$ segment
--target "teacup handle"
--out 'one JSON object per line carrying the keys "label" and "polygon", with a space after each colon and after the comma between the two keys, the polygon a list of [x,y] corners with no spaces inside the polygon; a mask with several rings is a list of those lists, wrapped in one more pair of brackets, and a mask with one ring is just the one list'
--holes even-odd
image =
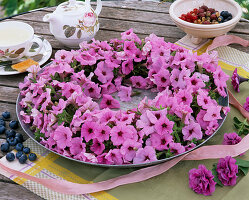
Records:
{"label": "teacup handle", "polygon": [[30,48],[31,48],[33,43],[36,42],[37,43],[39,47],[36,49],[35,48],[35,52],[30,52],[28,51],[25,55],[29,57],[35,56],[35,55],[39,54],[39,53],[43,47],[43,42],[39,37],[35,36],[34,37],[32,41],[31,40],[31,44]]}

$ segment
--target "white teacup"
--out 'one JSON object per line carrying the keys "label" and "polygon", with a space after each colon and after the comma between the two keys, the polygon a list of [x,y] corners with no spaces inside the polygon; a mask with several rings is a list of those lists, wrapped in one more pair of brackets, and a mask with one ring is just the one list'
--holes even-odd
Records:
{"label": "white teacup", "polygon": [[[37,55],[40,51],[42,48],[43,44],[41,39],[34,35],[34,29],[28,24],[23,22],[15,21],[10,21],[6,22],[1,22],[0,25],[0,59],[7,60],[14,60],[22,58],[24,56],[28,56],[28,57]],[[30,52],[31,46],[32,48],[33,43],[37,43],[39,47],[33,52]]]}

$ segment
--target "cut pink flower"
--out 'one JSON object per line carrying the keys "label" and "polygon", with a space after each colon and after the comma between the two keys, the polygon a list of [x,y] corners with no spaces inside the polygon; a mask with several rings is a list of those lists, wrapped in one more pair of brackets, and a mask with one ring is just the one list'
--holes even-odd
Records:
{"label": "cut pink flower", "polygon": [[112,141],[114,145],[118,146],[122,144],[128,139],[132,139],[137,132],[135,128],[133,126],[129,125],[125,125],[124,123],[120,123],[118,126],[114,126],[111,130],[110,132],[111,140]]}
{"label": "cut pink flower", "polygon": [[84,141],[88,142],[92,139],[95,138],[95,134],[97,127],[96,122],[88,121],[87,121],[82,125],[81,132],[81,136],[86,140]]}
{"label": "cut pink flower", "polygon": [[135,164],[138,164],[152,162],[157,160],[155,149],[151,146],[146,146],[143,148],[139,148],[133,160],[134,165]]}
{"label": "cut pink flower", "polygon": [[132,88],[130,87],[120,86],[120,92],[119,90],[118,95],[120,99],[120,100],[126,102],[131,101],[131,96]]}
{"label": "cut pink flower", "polygon": [[233,186],[236,184],[236,180],[238,176],[237,177],[238,169],[238,165],[236,165],[236,160],[230,156],[227,156],[224,158],[219,159],[218,163],[217,164],[217,169],[216,169],[218,177],[222,184],[226,186]]}
{"label": "cut pink flower", "polygon": [[215,190],[216,181],[215,183],[214,180],[214,176],[213,176],[211,171],[207,169],[204,165],[200,165],[199,164],[198,169],[191,169],[189,172],[189,187],[195,192],[199,194],[202,194],[206,196],[210,196]]}
{"label": "cut pink flower", "polygon": [[108,108],[112,109],[119,108],[120,108],[120,104],[118,100],[114,99],[111,95],[103,94],[103,98],[100,103],[100,107],[101,109]]}
{"label": "cut pink flower", "polygon": [[129,139],[127,139],[123,144],[121,148],[120,147],[120,151],[126,161],[132,161],[136,154],[136,151],[143,146],[142,145],[142,144],[133,140]]}
{"label": "cut pink flower", "polygon": [[95,139],[97,138],[93,139],[93,143],[90,148],[91,151],[96,154],[99,155],[104,151],[105,147],[105,145],[97,139]]}
{"label": "cut pink flower", "polygon": [[65,149],[63,148],[69,147],[73,144],[71,143],[72,137],[72,133],[70,129],[71,128],[65,127],[62,125],[58,127],[57,128],[54,132],[53,140],[54,139],[56,141],[57,145],[60,149]]}
{"label": "cut pink flower", "polygon": [[96,70],[94,72],[96,76],[97,76],[99,81],[103,83],[107,83],[108,81],[112,80],[114,76],[111,67],[110,69],[104,61],[102,61],[98,63],[97,66]]}
{"label": "cut pink flower", "polygon": [[194,138],[198,140],[202,139],[203,135],[202,130],[201,132],[201,128],[199,124],[192,121],[191,120],[190,124],[182,128],[184,129],[182,129],[183,139],[186,141],[190,141],[194,139]]}
{"label": "cut pink flower", "polygon": [[159,135],[170,134],[174,131],[173,130],[174,122],[169,120],[166,116],[164,116],[155,123],[155,127],[154,127],[156,131]]}

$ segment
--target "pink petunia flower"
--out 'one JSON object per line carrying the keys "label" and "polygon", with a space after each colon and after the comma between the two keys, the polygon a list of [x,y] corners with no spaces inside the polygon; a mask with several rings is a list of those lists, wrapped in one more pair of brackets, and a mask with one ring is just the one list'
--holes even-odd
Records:
{"label": "pink petunia flower", "polygon": [[127,125],[123,124],[125,123],[121,123],[117,125],[119,126],[114,126],[111,130],[110,132],[111,140],[112,141],[114,145],[118,146],[124,143],[127,139],[131,139],[135,137],[133,136],[138,133],[134,127],[135,126]]}
{"label": "pink petunia flower", "polygon": [[131,96],[132,88],[130,87],[120,86],[120,92],[119,90],[118,95],[120,99],[120,100],[126,102],[131,101]]}
{"label": "pink petunia flower", "polygon": [[169,143],[170,152],[174,153],[174,155],[177,155],[185,152],[185,150],[184,146],[181,145],[181,143],[176,143],[173,142]]}
{"label": "pink petunia flower", "polygon": [[187,125],[182,128],[182,132],[184,141],[190,141],[194,139],[195,137],[198,140],[202,139],[203,135],[203,133],[202,133],[200,125],[191,120],[189,124],[190,125]]}
{"label": "pink petunia flower", "polygon": [[130,79],[132,83],[132,86],[136,88],[144,89],[146,87],[147,83],[145,79],[143,77],[139,76],[132,76]]}
{"label": "pink petunia flower", "polygon": [[120,152],[123,156],[124,160],[128,161],[132,161],[136,154],[136,151],[143,146],[142,145],[142,144],[133,140],[129,139],[127,139],[123,144],[120,149]]}
{"label": "pink petunia flower", "polygon": [[78,137],[74,137],[76,138],[72,138],[71,143],[72,144],[70,148],[70,153],[73,155],[77,155],[81,153],[81,152],[85,152],[86,144],[82,142],[82,138]]}
{"label": "pink petunia flower", "polygon": [[81,130],[81,137],[83,137],[84,138],[86,142],[88,142],[92,139],[96,137],[95,135],[97,127],[97,126],[96,122],[88,121],[87,121],[82,125]]}
{"label": "pink petunia flower", "polygon": [[180,89],[179,92],[174,96],[177,98],[177,102],[180,104],[181,103],[185,103],[183,104],[190,105],[192,103],[193,99],[193,97],[191,93],[191,90],[183,89],[185,90]]}
{"label": "pink petunia flower", "polygon": [[142,114],[139,120],[137,120],[136,124],[137,128],[139,128],[143,129],[144,134],[148,136],[149,135],[154,132],[155,132],[155,123],[157,122],[157,118],[155,117],[151,111],[148,110]]}
{"label": "pink petunia flower", "polygon": [[78,55],[75,56],[75,59],[79,62],[80,62],[81,65],[85,66],[89,65],[93,65],[96,64],[96,60],[97,61],[95,56],[92,56],[89,52],[85,51],[81,52],[79,52]]}
{"label": "pink petunia flower", "polygon": [[114,99],[111,95],[103,94],[103,97],[100,103],[100,107],[101,109],[106,108],[114,109],[115,108],[120,108],[120,104],[118,100]]}
{"label": "pink petunia flower", "polygon": [[101,93],[104,94],[111,94],[117,91],[117,89],[114,84],[110,81],[102,85],[99,86],[102,88]]}
{"label": "pink petunia flower", "polygon": [[96,154],[99,155],[104,151],[105,147],[105,145],[96,138],[94,140],[93,138],[93,143],[90,148],[91,151]]}
{"label": "pink petunia flower", "polygon": [[150,138],[151,146],[155,148],[155,149],[160,151],[165,150],[169,148],[169,143],[173,142],[173,137],[169,134],[160,135],[156,133],[152,133]]}
{"label": "pink petunia flower", "polygon": [[197,115],[196,119],[199,124],[201,127],[201,128],[205,130],[206,129],[207,129],[208,124],[209,126],[209,121],[206,121],[202,118],[205,116],[206,112],[205,110],[200,109],[199,113]]}
{"label": "pink petunia flower", "polygon": [[70,129],[71,128],[65,127],[62,125],[60,126],[58,126],[56,130],[55,129],[53,139],[56,141],[57,145],[60,149],[64,149],[65,147],[69,147],[73,144],[71,143],[72,137],[72,133]]}
{"label": "pink petunia flower", "polygon": [[93,98],[100,98],[101,95],[100,94],[101,89],[102,88],[98,87],[98,84],[91,82],[92,83],[88,83],[85,87],[84,92],[87,96],[89,96]]}
{"label": "pink petunia flower", "polygon": [[210,105],[214,104],[211,102],[213,102],[211,98],[210,97],[209,95],[208,97],[208,92],[205,91],[201,89],[198,90],[197,101],[198,105],[202,107],[204,109],[208,109]]}
{"label": "pink petunia flower", "polygon": [[133,56],[135,53],[136,55],[137,49],[138,51],[137,47],[136,47],[134,42],[132,41],[124,41],[124,50],[128,55]]}
{"label": "pink petunia flower", "polygon": [[194,75],[191,77],[187,77],[185,78],[186,82],[186,84],[192,88],[194,92],[201,88],[205,87],[205,84],[202,80],[202,79],[196,77],[198,76]]}
{"label": "pink petunia flower", "polygon": [[105,160],[106,159],[108,163],[119,165],[123,164],[123,157],[121,153],[120,154],[120,149],[114,149],[110,150],[105,156]]}
{"label": "pink petunia flower", "polygon": [[140,148],[138,149],[134,158],[133,161],[134,164],[140,164],[145,163],[152,162],[157,160],[155,149],[151,146],[145,146],[144,148]]}
{"label": "pink petunia flower", "polygon": [[154,74],[155,82],[157,86],[166,87],[170,85],[170,81],[169,77],[170,75],[169,71],[165,69],[161,69],[155,76]]}
{"label": "pink petunia flower", "polygon": [[128,75],[133,69],[133,61],[131,60],[126,60],[128,61],[124,61],[122,64],[122,68],[121,66],[122,72],[123,74]]}
{"label": "pink petunia flower", "polygon": [[99,81],[103,83],[107,83],[108,81],[112,80],[114,76],[111,67],[110,69],[104,61],[102,61],[98,63],[97,66],[96,70],[94,72],[96,76],[97,76]]}
{"label": "pink petunia flower", "polygon": [[97,124],[97,128],[95,132],[95,135],[97,139],[101,142],[106,141],[104,140],[109,140],[111,128],[109,126],[102,124]]}
{"label": "pink petunia flower", "polygon": [[55,60],[62,61],[67,63],[71,63],[73,58],[73,54],[69,51],[63,50],[58,50],[55,54]]}
{"label": "pink petunia flower", "polygon": [[155,127],[154,127],[156,131],[159,135],[169,134],[173,132],[173,130],[174,122],[169,120],[166,116],[164,116],[155,123]]}
{"label": "pink petunia flower", "polygon": [[219,106],[212,106],[214,105],[210,106],[209,107],[207,111],[203,118],[205,121],[211,121],[219,119],[223,119],[222,118],[220,115],[221,107]]}

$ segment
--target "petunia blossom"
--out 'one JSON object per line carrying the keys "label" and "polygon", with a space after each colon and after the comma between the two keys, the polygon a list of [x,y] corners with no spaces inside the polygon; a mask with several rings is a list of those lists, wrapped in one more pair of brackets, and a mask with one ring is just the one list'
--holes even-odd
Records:
{"label": "petunia blossom", "polygon": [[57,128],[54,132],[54,134],[53,138],[56,142],[57,146],[62,149],[67,148],[65,147],[69,147],[73,144],[71,143],[72,137],[72,133],[70,129],[71,128],[65,127],[62,125],[58,127]]}
{"label": "petunia blossom", "polygon": [[106,108],[114,109],[115,108],[120,108],[120,104],[118,100],[114,99],[111,95],[103,94],[103,97],[100,103],[100,107],[101,109]]}

